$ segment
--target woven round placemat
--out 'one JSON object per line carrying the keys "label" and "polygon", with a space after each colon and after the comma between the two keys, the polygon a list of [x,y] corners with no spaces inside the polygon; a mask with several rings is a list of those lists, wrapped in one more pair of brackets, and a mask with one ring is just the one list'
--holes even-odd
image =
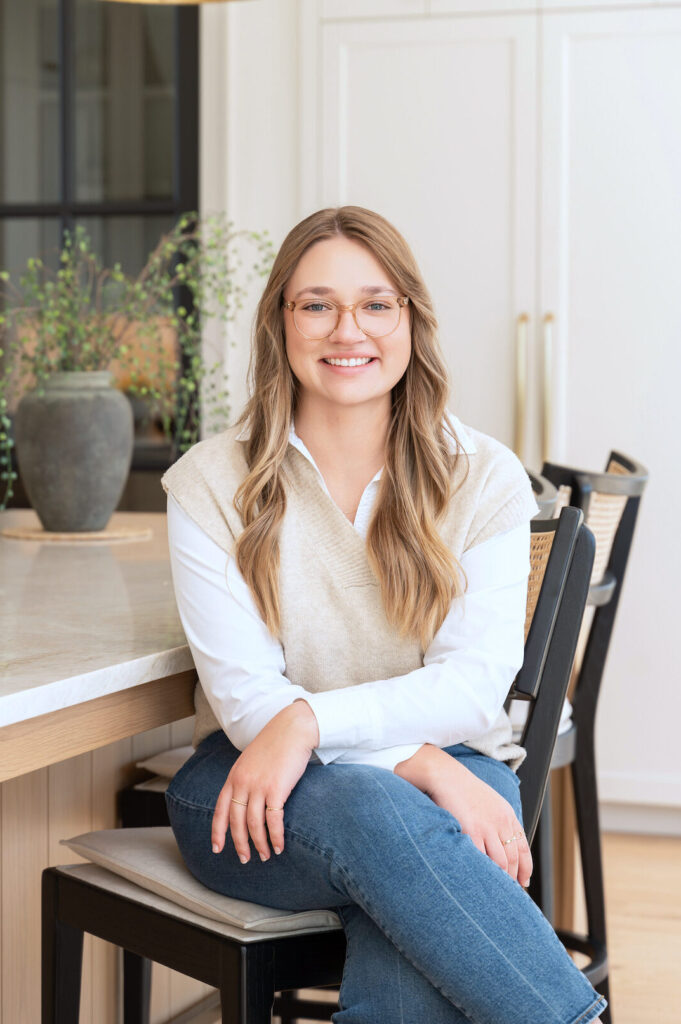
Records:
{"label": "woven round placemat", "polygon": [[116,543],[136,541],[145,541],[151,539],[153,535],[152,529],[148,527],[112,527],[99,531],[77,532],[52,532],[46,531],[40,526],[33,527],[7,527],[0,529],[0,536],[12,539],[46,542],[83,544],[92,543]]}

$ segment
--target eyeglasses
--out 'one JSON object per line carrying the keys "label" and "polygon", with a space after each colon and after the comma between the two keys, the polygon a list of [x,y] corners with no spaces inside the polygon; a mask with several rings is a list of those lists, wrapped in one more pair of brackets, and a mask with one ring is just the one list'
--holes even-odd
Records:
{"label": "eyeglasses", "polygon": [[367,336],[376,338],[387,336],[396,330],[400,321],[401,311],[409,302],[408,297],[374,296],[359,301],[352,305],[338,305],[326,299],[305,299],[300,302],[292,301],[283,301],[283,307],[292,311],[295,326],[299,333],[309,340],[322,340],[333,334],[339,325],[342,311],[350,311],[359,330]]}

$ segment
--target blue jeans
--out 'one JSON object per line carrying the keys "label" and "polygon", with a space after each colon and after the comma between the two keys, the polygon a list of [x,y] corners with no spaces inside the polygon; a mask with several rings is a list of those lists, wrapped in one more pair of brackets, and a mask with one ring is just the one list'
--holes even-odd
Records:
{"label": "blue jeans", "polygon": [[[519,884],[477,849],[452,815],[407,781],[380,767],[346,764],[309,764],[285,804],[285,850],[263,863],[251,842],[251,859],[242,866],[229,836],[221,855],[211,851],[211,821],[215,802],[229,772],[240,753],[221,731],[208,736],[172,781],[166,798],[172,827],[187,867],[205,886],[235,898],[285,909],[333,908],[341,919],[348,942],[336,1024],[589,1024],[607,1005],[573,963],[540,911]],[[521,816],[518,777],[505,765],[459,744],[444,749],[502,795]]]}

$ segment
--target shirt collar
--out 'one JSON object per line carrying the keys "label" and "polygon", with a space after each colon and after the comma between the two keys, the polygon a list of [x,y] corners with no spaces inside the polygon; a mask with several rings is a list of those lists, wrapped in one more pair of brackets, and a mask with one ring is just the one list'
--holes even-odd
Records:
{"label": "shirt collar", "polygon": [[[296,434],[293,422],[289,432],[289,443],[304,455],[311,463],[314,466],[323,482],[323,477],[312,456],[300,437]],[[383,470],[379,469],[367,486],[379,481]]]}
{"label": "shirt collar", "polygon": [[[450,414],[449,417],[463,452],[468,455],[476,452],[475,445],[458,418]],[[294,424],[292,421],[289,432],[289,443],[299,451],[307,458],[317,471],[323,484],[323,477],[311,454],[300,437],[296,433]],[[446,435],[452,452],[456,452],[456,441],[447,431]],[[380,468],[367,486],[378,482],[383,474]]]}

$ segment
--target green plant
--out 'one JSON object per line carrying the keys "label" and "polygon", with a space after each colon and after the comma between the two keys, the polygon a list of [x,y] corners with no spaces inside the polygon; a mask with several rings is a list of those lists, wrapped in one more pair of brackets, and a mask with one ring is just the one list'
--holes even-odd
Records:
{"label": "green plant", "polygon": [[269,273],[275,252],[267,233],[239,230],[219,214],[200,220],[196,214],[186,214],[160,239],[137,278],[126,275],[119,263],[106,269],[95,254],[88,236],[82,226],[65,235],[55,272],[40,258],[30,259],[16,286],[6,271],[0,271],[0,510],[11,500],[16,473],[12,469],[12,415],[22,395],[33,388],[42,389],[47,378],[59,371],[111,369],[121,389],[142,400],[180,454],[199,438],[198,401],[214,426],[227,422],[229,408],[223,356],[209,365],[202,352],[202,330],[211,320],[228,324],[243,306],[251,280]]}

